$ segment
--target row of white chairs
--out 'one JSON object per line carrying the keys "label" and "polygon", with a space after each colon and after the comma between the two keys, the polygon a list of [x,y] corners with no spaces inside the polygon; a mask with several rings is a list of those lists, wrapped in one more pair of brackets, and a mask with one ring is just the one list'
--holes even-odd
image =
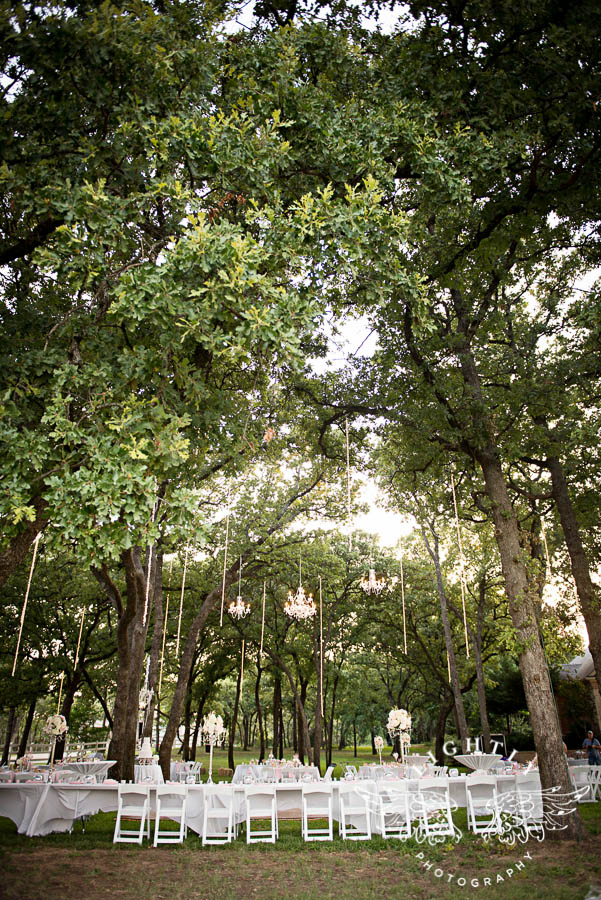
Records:
{"label": "row of white chairs", "polygon": [[[415,833],[422,841],[432,836],[452,836],[456,833],[448,782],[440,778],[421,778],[415,791],[407,791],[407,785],[379,782],[376,792],[361,787],[341,791],[339,797],[339,834],[345,840],[371,840],[374,822],[381,837],[405,839]],[[205,789],[201,839],[203,845],[229,843],[239,834],[234,810],[234,789],[228,784]],[[259,842],[275,843],[278,837],[278,824],[275,785],[246,785],[244,789],[246,840],[248,844]],[[148,785],[123,785],[119,786],[119,802],[114,838],[115,842],[142,842],[145,835],[150,839],[150,795]],[[181,842],[187,837],[185,824],[187,789],[186,785],[158,785],[156,789],[154,844]],[[323,784],[302,784],[301,831],[304,841],[332,841],[334,836],[333,793]],[[501,832],[502,824],[495,778],[483,776],[466,784],[469,828],[476,833],[487,835]],[[520,795],[525,802],[518,804],[517,816],[522,819],[529,832],[540,829],[541,815],[529,799],[536,785],[533,779],[532,785],[525,783]],[[179,824],[179,830],[161,828],[161,819],[168,819]],[[138,828],[124,829],[123,819],[139,819]]]}

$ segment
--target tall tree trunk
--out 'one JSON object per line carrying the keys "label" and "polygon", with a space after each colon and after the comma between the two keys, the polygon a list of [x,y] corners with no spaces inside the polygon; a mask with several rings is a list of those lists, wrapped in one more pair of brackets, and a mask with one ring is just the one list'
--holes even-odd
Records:
{"label": "tall tree trunk", "polygon": [[321,700],[322,688],[322,675],[321,656],[322,648],[320,642],[320,638],[316,628],[314,633],[313,652],[315,666],[317,678],[316,701],[315,706],[315,719],[313,741],[313,764],[320,770],[323,720]]}
{"label": "tall tree trunk", "polygon": [[548,456],[547,463],[551,477],[553,495],[557,508],[571,563],[571,569],[589,638],[589,648],[593,661],[596,680],[601,692],[601,602],[599,589],[592,581],[588,561],[581,536],[580,529],[570,495],[567,481],[561,462],[557,456]]}
{"label": "tall tree trunk", "polygon": [[276,672],[274,676],[273,705],[273,756],[280,758],[279,748],[280,740],[281,704],[281,677],[279,672]]}
{"label": "tall tree trunk", "polygon": [[230,769],[235,770],[234,749],[235,738],[241,691],[242,677],[242,666],[240,666],[238,671],[234,707],[230,727],[228,745],[228,765]]}
{"label": "tall tree trunk", "polygon": [[16,706],[10,706],[8,711],[7,724],[5,736],[5,740],[2,757],[0,761],[0,765],[8,765],[10,758],[10,749],[15,724]]}
{"label": "tall tree trunk", "polygon": [[354,717],[353,720],[353,734],[354,758],[358,757],[357,756],[357,738],[356,721],[356,717]]}
{"label": "tall tree trunk", "polygon": [[206,700],[206,695],[202,695],[199,702],[196,715],[194,731],[193,733],[190,757],[193,761],[196,759],[198,739],[202,722],[204,707]]}
{"label": "tall tree trunk", "polygon": [[279,736],[279,749],[278,755],[280,759],[284,758],[285,747],[284,740],[285,731],[284,730],[283,711],[283,707],[281,704],[280,709]]}
{"label": "tall tree trunk", "polygon": [[[460,295],[453,290],[454,301],[459,301],[460,328],[464,332],[465,344],[459,350],[461,369],[467,393],[473,400],[472,413],[473,423],[481,441],[471,447],[475,459],[482,469],[487,497],[490,502],[510,613],[520,648],[518,659],[533,731],[543,789],[558,788],[560,793],[570,793],[572,786],[564,754],[562,735],[537,622],[535,591],[531,587],[520,541],[519,525],[510,500],[507,484],[503,473],[492,418],[482,411],[485,407],[478,371],[469,344],[467,324],[462,316]],[[556,839],[580,839],[582,832],[581,816],[577,811],[565,819],[565,829],[549,833]]]}
{"label": "tall tree trunk", "polygon": [[187,693],[184,706],[184,735],[180,749],[180,753],[183,761],[188,761],[190,758],[191,721],[192,715],[192,687],[191,684]]}
{"label": "tall tree trunk", "polygon": [[491,737],[490,726],[488,717],[482,651],[482,633],[486,594],[486,580],[483,575],[479,581],[479,597],[476,633],[472,637],[472,644],[474,652],[476,672],[477,690],[480,718],[482,730],[484,752],[490,753],[491,747]]}
{"label": "tall tree trunk", "polygon": [[17,757],[19,758],[23,757],[27,750],[27,746],[35,713],[36,706],[38,698],[36,694],[30,703],[24,724],[23,730],[20,739],[19,747],[17,753]]}
{"label": "tall tree trunk", "polygon": [[[304,765],[304,760],[305,752],[309,753],[309,747],[306,746],[302,720],[301,710],[297,705],[296,709],[295,722],[298,722],[297,735],[299,758]],[[305,709],[308,682],[304,679],[300,679],[300,688],[299,697],[303,710]]]}
{"label": "tall tree trunk", "polygon": [[126,600],[125,605],[119,590],[111,578],[105,565],[101,570],[92,570],[113,603],[118,614],[117,635],[118,666],[116,691],[113,712],[113,732],[109,748],[109,757],[118,760],[110,774],[118,780],[134,780],[139,703],[139,693],[141,685],[145,644],[148,622],[143,622],[146,590],[146,582],[139,546],[122,552],[121,559],[125,570],[126,590]]}
{"label": "tall tree trunk", "polygon": [[8,577],[13,574],[26,559],[32,544],[39,532],[43,531],[49,520],[47,515],[48,509],[48,503],[39,496],[32,499],[30,504],[35,510],[35,517],[33,521],[26,523],[22,531],[13,538],[6,547],[0,551],[0,590]]}
{"label": "tall tree trunk", "polygon": [[449,662],[451,689],[453,694],[455,707],[457,728],[463,751],[466,752],[469,733],[463,699],[453,643],[452,633],[449,619],[447,598],[441,571],[438,537],[431,525],[432,543],[428,538],[424,526],[421,527],[423,539],[429,554],[434,564],[436,576],[436,585],[439,599],[445,644]]}
{"label": "tall tree trunk", "polygon": [[435,736],[435,757],[439,765],[445,765],[445,756],[444,749],[446,726],[448,716],[454,706],[454,700],[451,690],[446,690],[440,704],[436,723]]}
{"label": "tall tree trunk", "polygon": [[257,720],[260,746],[259,751],[259,763],[261,763],[265,756],[265,735],[263,723],[263,716],[260,697],[260,687],[262,671],[260,655],[258,654],[256,668],[257,672],[255,682],[255,688],[254,692],[255,700],[255,706],[257,714]]}
{"label": "tall tree trunk", "polygon": [[330,716],[328,726],[328,742],[326,763],[328,767],[332,764],[333,748],[333,733],[335,717],[335,712],[337,696],[337,689],[340,677],[340,669],[338,669],[335,674],[333,681],[331,702],[330,709]]}

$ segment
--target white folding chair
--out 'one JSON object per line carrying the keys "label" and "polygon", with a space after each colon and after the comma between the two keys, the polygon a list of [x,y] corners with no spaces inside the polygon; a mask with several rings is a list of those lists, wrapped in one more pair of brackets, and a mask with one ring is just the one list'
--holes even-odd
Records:
{"label": "white folding chair", "polygon": [[495,776],[475,776],[466,781],[468,827],[476,834],[486,835],[499,834],[501,830],[501,822],[499,806],[497,795]]}
{"label": "white folding chair", "polygon": [[434,836],[455,836],[455,828],[452,817],[448,779],[442,778],[423,777],[418,782],[418,789],[416,797],[420,819],[420,837],[427,838]]}
{"label": "white folding chair", "polygon": [[[278,825],[277,818],[275,785],[246,785],[245,790],[246,820],[246,843],[263,842],[275,843],[278,835]],[[271,826],[267,829],[252,829],[252,820],[269,820]]]}
{"label": "white folding chair", "polygon": [[579,793],[578,803],[582,803],[595,802],[595,793],[589,779],[589,769],[594,767],[584,766],[578,766],[569,770],[571,780],[574,787]]}
{"label": "white folding chair", "polygon": [[[149,795],[149,785],[120,783],[118,787],[118,807],[113,842],[125,842],[142,844],[146,831],[146,837],[150,838]],[[134,830],[122,828],[122,817],[129,819],[140,819],[139,828]]]}
{"label": "white folding chair", "polygon": [[[534,773],[515,776],[515,787],[516,807],[514,817],[517,825],[523,829],[524,837],[519,837],[524,843],[531,835],[542,841],[545,835],[544,828],[544,812],[540,779],[538,775]],[[503,807],[503,794],[499,798],[499,806]]]}
{"label": "white folding chair", "polygon": [[15,773],[11,770],[2,770],[0,773],[0,783],[13,783],[15,780]]}
{"label": "white folding chair", "polygon": [[232,785],[220,785],[218,786],[206,787],[203,793],[204,804],[202,834],[202,845],[222,844],[231,842],[236,835],[236,829],[234,821],[234,790]]}
{"label": "white folding chair", "polygon": [[588,766],[588,775],[591,792],[591,797],[593,801],[597,801],[599,793],[601,789],[601,766]]}
{"label": "white folding chair", "polygon": [[[332,805],[333,801],[331,789],[317,784],[302,784],[302,835],[305,841],[316,841],[333,840],[333,814]],[[309,817],[322,819],[326,818],[328,823],[326,828],[319,826],[310,828],[309,823]]]}
{"label": "white folding chair", "polygon": [[378,810],[381,836],[386,839],[393,838],[404,840],[411,836],[412,828],[409,798],[406,785],[396,779],[394,785],[387,783],[380,783],[378,787]]}
{"label": "white folding chair", "polygon": [[283,767],[281,774],[281,783],[296,783],[296,773],[292,767]]}
{"label": "white folding chair", "polygon": [[[345,840],[370,840],[372,836],[370,806],[370,796],[367,791],[357,786],[349,789],[340,788],[340,835]],[[365,820],[365,829],[361,828],[360,823]]]}
{"label": "white folding chair", "polygon": [[333,765],[329,765],[323,777],[323,781],[327,782],[331,782],[332,780],[332,774],[335,768],[335,766]]}
{"label": "white folding chair", "polygon": [[[182,843],[187,835],[186,817],[186,804],[188,789],[187,784],[156,785],[156,805],[154,839],[153,843],[155,847],[160,843],[166,844]],[[179,829],[169,829],[160,827],[161,818],[179,822]]]}

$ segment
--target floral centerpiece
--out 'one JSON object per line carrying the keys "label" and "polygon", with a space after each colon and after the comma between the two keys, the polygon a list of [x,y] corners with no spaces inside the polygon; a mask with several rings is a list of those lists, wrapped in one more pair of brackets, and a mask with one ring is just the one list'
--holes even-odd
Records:
{"label": "floral centerpiece", "polygon": [[387,726],[388,732],[393,739],[397,737],[399,738],[402,762],[404,762],[405,754],[410,745],[412,719],[410,714],[407,710],[395,708],[389,711]]}
{"label": "floral centerpiece", "polygon": [[226,731],[222,717],[211,711],[203,720],[201,732],[201,740],[210,747],[209,771],[207,782],[212,784],[212,763],[214,746],[222,744],[225,737]]}
{"label": "floral centerpiece", "polygon": [[64,740],[65,735],[68,730],[68,728],[65,716],[59,713],[48,716],[44,730],[48,734],[50,735],[52,740],[50,766],[54,767],[54,760],[56,744],[59,741]]}
{"label": "floral centerpiece", "polygon": [[374,746],[377,751],[379,755],[380,765],[382,764],[382,752],[384,745],[384,740],[380,735],[374,737]]}
{"label": "floral centerpiece", "polygon": [[60,714],[50,715],[47,719],[44,729],[45,732],[57,739],[63,738],[68,729],[67,723],[65,718],[66,717]]}
{"label": "floral centerpiece", "polygon": [[25,753],[24,755],[16,760],[16,766],[19,771],[28,771],[32,768],[33,756],[29,753]]}

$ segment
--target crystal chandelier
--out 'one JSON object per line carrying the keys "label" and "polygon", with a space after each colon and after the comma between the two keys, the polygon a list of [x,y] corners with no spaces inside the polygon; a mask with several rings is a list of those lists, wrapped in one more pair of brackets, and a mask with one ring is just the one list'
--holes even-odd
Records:
{"label": "crystal chandelier", "polygon": [[360,587],[368,594],[375,594],[379,595],[384,589],[386,586],[386,579],[382,576],[379,580],[376,576],[375,569],[370,567],[368,577],[363,576],[360,581]]}
{"label": "crystal chandelier", "polygon": [[314,600],[312,594],[306,595],[305,590],[302,584],[302,565],[300,555],[299,558],[299,585],[296,592],[289,590],[287,599],[284,606],[285,614],[298,620],[304,620],[312,618],[316,613],[316,605]]}
{"label": "crystal chandelier", "polygon": [[242,557],[240,557],[239,572],[239,588],[238,595],[235,602],[233,600],[229,605],[228,612],[235,619],[240,620],[250,613],[251,610],[250,603],[244,601],[241,595],[241,583],[242,561]]}

